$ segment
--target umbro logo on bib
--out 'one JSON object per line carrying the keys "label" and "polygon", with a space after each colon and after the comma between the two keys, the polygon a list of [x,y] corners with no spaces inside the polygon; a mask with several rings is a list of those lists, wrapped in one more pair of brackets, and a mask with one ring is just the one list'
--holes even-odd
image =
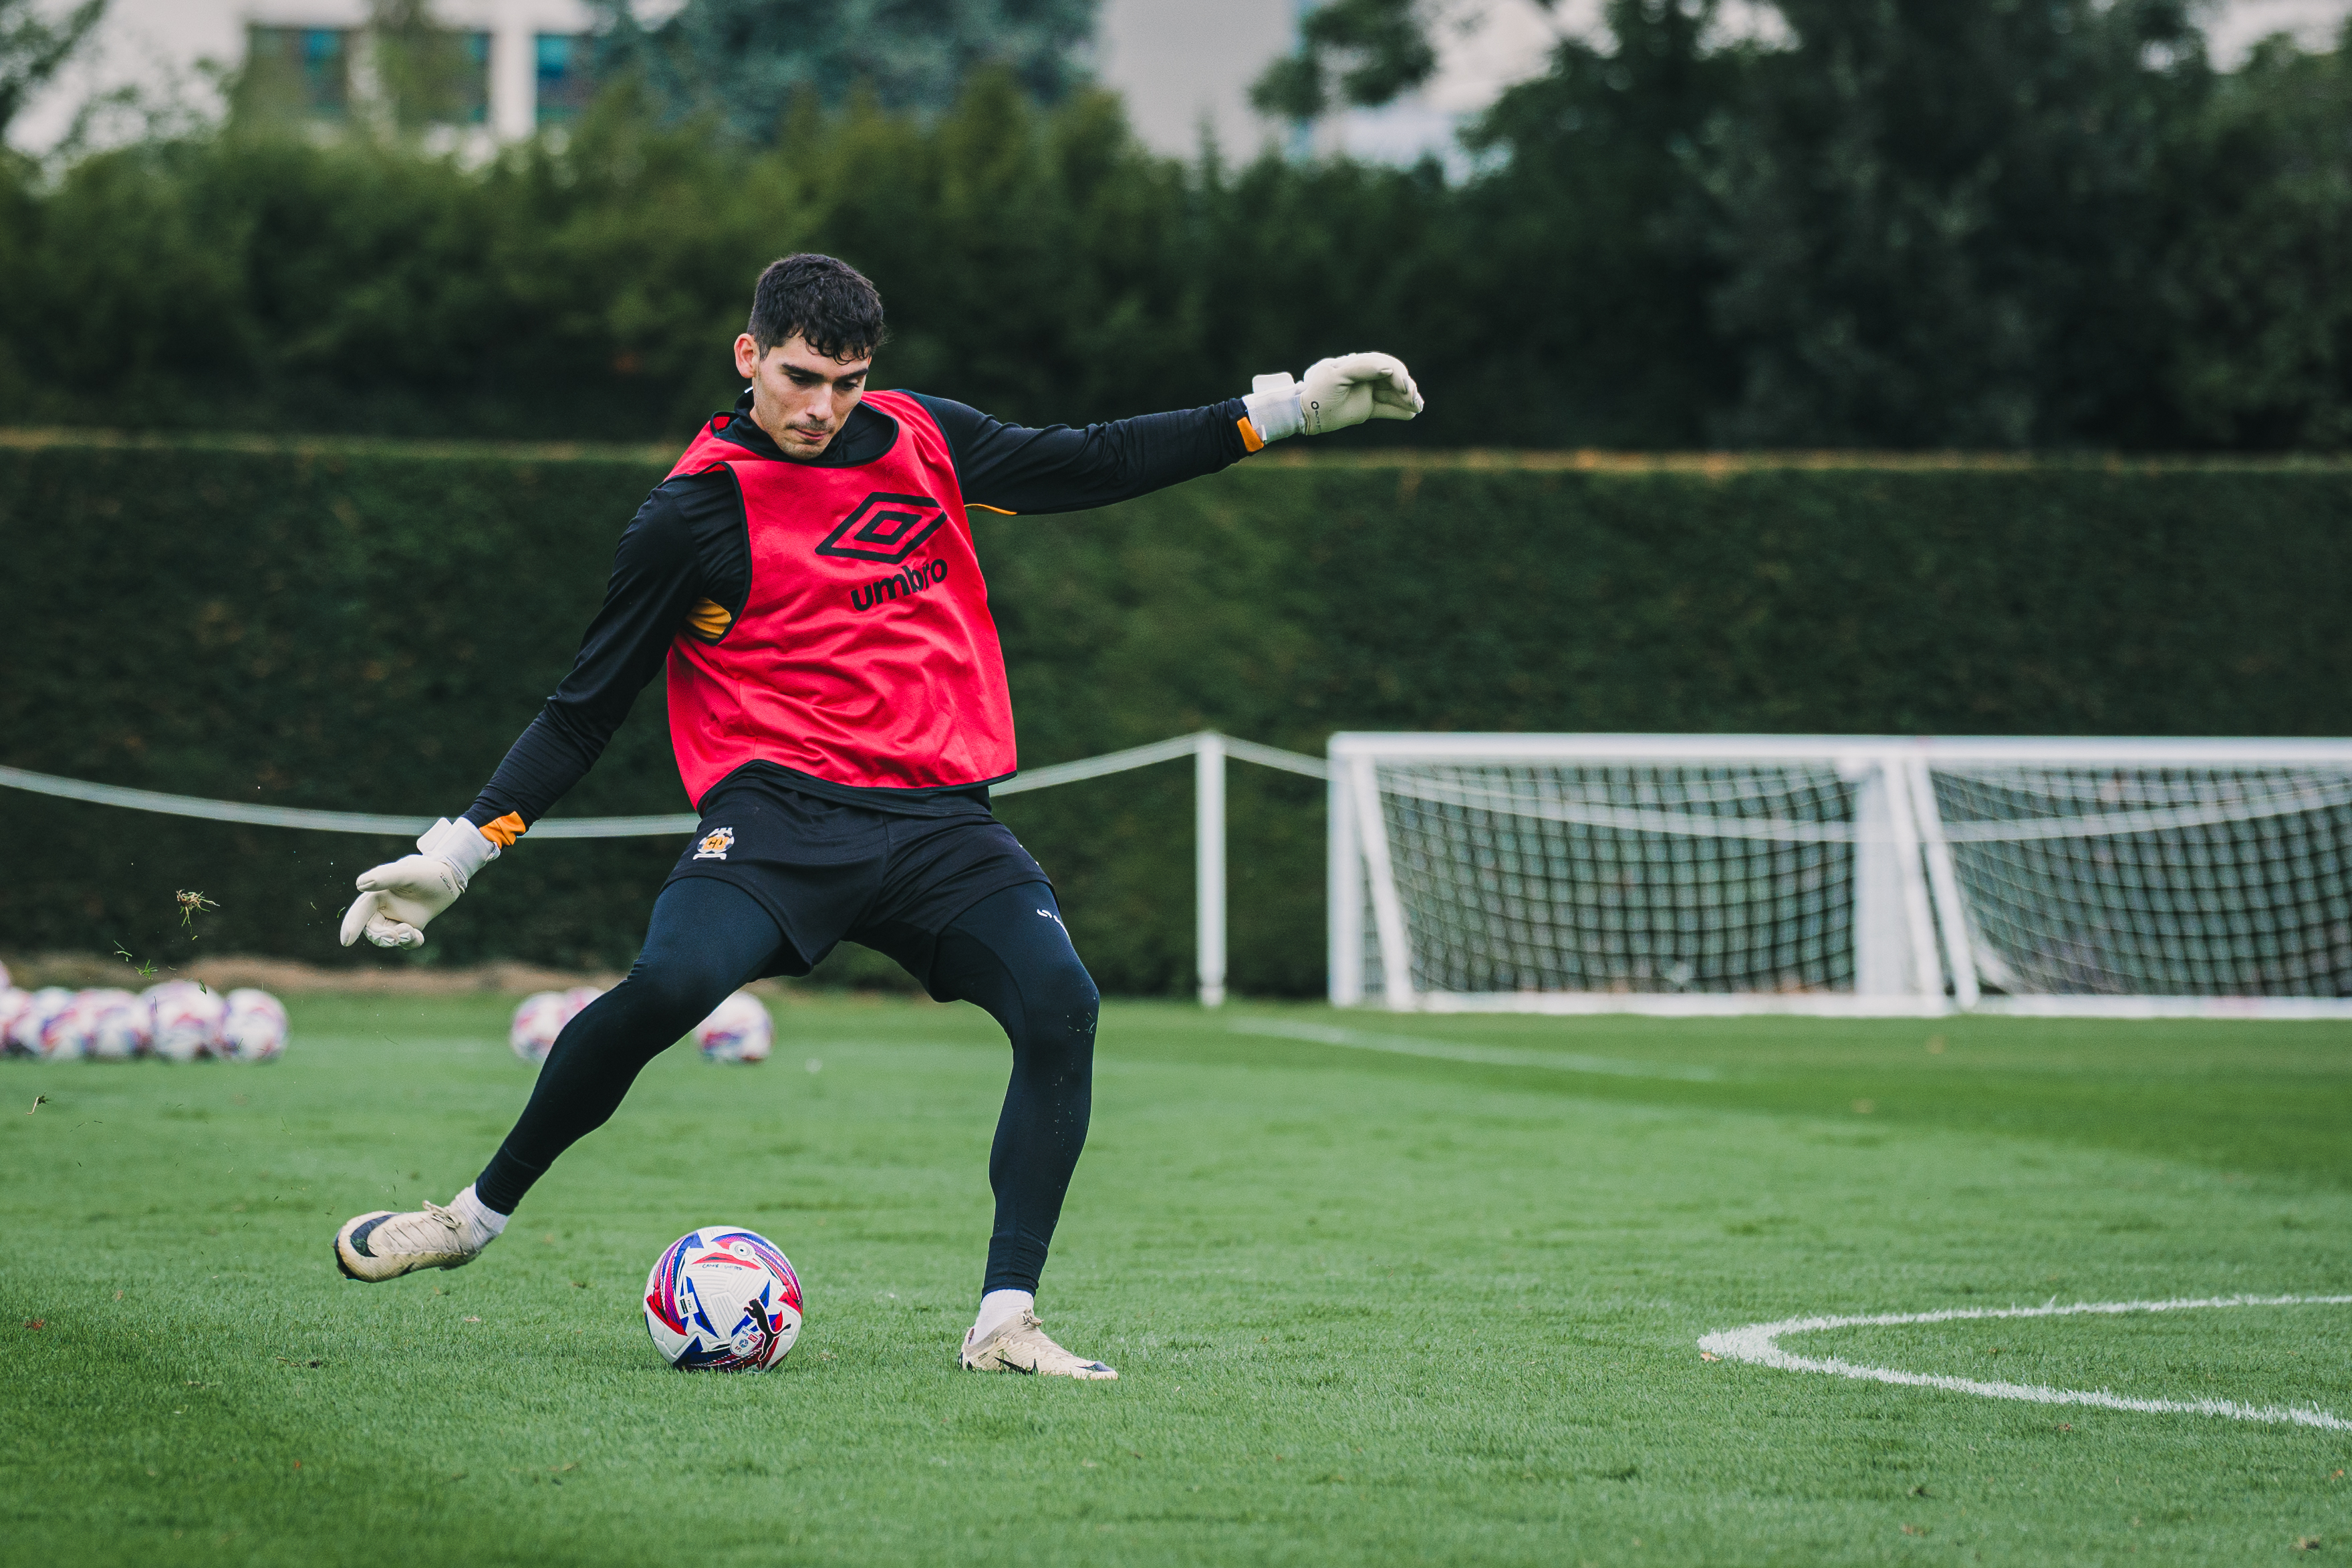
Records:
{"label": "umbro logo on bib", "polygon": [[946,511],[929,497],[877,491],[870,493],[817,545],[816,554],[896,565],[903,562],[948,521]]}

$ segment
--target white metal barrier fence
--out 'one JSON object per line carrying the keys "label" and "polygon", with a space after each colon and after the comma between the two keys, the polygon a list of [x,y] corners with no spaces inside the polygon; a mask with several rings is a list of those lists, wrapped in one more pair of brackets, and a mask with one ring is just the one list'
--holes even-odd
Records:
{"label": "white metal barrier fence", "polygon": [[[992,791],[1005,796],[1189,757],[1194,760],[1197,980],[1203,1005],[1223,1003],[1226,966],[1225,762],[1232,758],[1328,781],[1328,991],[1341,1005],[1377,996],[1393,1009],[1931,1016],[1953,1009],[2053,1014],[2352,1017],[2352,742],[2324,741],[1912,740],[1880,737],[1337,734],[1325,761],[1207,731],[1028,772]],[[431,819],[210,801],[0,767],[0,787],[206,820],[384,836],[414,836]],[[687,835],[698,819],[677,815],[545,820],[532,840]]]}
{"label": "white metal barrier fence", "polygon": [[[1322,760],[1205,731],[1121,751],[1029,771],[992,788],[992,796],[1004,796],[1083,781],[1190,756],[1195,763],[1196,942],[1199,996],[1205,1006],[1221,1005],[1224,998],[1226,968],[1225,766],[1228,758],[1318,778],[1328,776]],[[0,765],[0,786],[91,804],[220,822],[381,836],[415,836],[430,826],[435,818],[273,806],[213,800],[70,779]],[[646,816],[550,819],[534,825],[525,841],[685,836],[698,826],[693,813]]]}
{"label": "white metal barrier fence", "polygon": [[2087,1016],[2352,1016],[2352,742],[1349,733],[1329,743],[1329,996],[1346,1005],[1374,994],[1393,1009],[1929,1016],[1955,1009]]}

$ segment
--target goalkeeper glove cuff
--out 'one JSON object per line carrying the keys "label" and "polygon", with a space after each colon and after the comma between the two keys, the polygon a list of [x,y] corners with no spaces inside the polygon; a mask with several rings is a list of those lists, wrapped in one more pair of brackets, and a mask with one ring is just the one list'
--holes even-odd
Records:
{"label": "goalkeeper glove cuff", "polygon": [[462,892],[475,872],[501,853],[500,847],[463,816],[457,819],[440,819],[417,840],[419,852],[444,859],[457,874],[457,891]]}
{"label": "goalkeeper glove cuff", "polygon": [[1257,375],[1254,380],[1252,393],[1244,399],[1245,410],[1262,445],[1297,435],[1305,426],[1299,387],[1288,373]]}

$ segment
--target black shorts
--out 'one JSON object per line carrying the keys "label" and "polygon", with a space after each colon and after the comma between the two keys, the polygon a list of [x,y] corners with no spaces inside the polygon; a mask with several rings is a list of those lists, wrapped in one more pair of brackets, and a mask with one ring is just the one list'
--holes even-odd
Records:
{"label": "black shorts", "polygon": [[874,948],[897,961],[927,985],[939,935],[972,906],[998,891],[1049,879],[1008,828],[978,799],[957,797],[927,801],[922,816],[841,803],[799,791],[754,767],[728,776],[702,797],[698,837],[681,857],[667,880],[694,877],[721,879],[741,888],[762,905],[787,936],[787,945],[765,973],[804,975],[844,939]]}

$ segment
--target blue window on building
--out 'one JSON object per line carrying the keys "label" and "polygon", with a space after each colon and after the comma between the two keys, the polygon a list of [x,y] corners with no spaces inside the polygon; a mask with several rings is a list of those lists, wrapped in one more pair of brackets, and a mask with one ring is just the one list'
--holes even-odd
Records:
{"label": "blue window on building", "polygon": [[489,103],[489,66],[492,36],[486,31],[467,31],[457,36],[460,60],[458,91],[455,94],[457,123],[482,124],[488,121]]}
{"label": "blue window on building", "polygon": [[541,126],[558,125],[574,119],[584,110],[593,95],[592,39],[586,35],[539,33],[536,37],[536,70],[535,122]]}
{"label": "blue window on building", "polygon": [[351,36],[345,29],[253,26],[248,28],[247,69],[253,84],[268,99],[305,117],[338,121],[349,117]]}

